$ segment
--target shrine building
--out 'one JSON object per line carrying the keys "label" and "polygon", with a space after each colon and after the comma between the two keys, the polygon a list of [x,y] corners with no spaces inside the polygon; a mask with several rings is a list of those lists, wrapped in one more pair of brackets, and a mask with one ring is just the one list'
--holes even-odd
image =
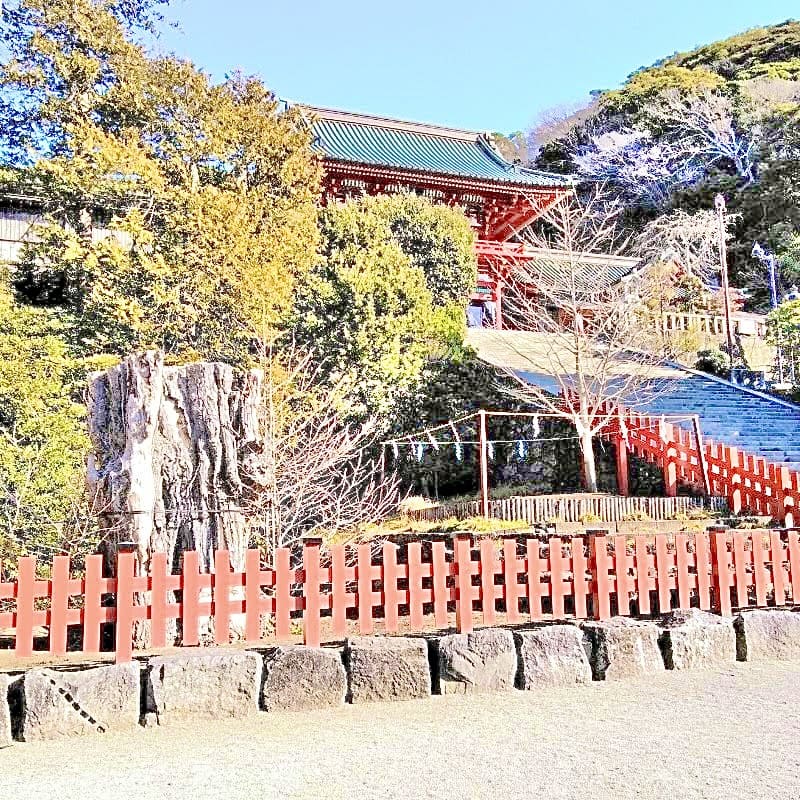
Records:
{"label": "shrine building", "polygon": [[[326,204],[364,195],[374,195],[410,191],[436,202],[463,208],[476,234],[478,279],[467,314],[470,327],[503,327],[502,299],[504,278],[517,262],[535,260],[538,270],[556,280],[565,268],[565,253],[532,248],[519,240],[519,233],[575,188],[570,177],[527,168],[506,161],[493,145],[489,134],[349,112],[303,106],[313,133],[313,148],[321,156],[324,170],[322,203]],[[589,285],[596,285],[600,273],[613,283],[636,266],[636,259],[612,258],[588,254],[580,265]]]}

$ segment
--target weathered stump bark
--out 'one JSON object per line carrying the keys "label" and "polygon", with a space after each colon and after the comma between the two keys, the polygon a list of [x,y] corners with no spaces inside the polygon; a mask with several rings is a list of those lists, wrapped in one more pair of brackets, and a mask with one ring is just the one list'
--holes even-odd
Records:
{"label": "weathered stump bark", "polygon": [[152,352],[127,357],[121,364],[93,377],[89,389],[89,422],[93,451],[89,466],[89,479],[100,515],[100,527],[108,531],[111,543],[129,542],[135,549],[139,572],[148,573],[153,552],[166,552],[169,563],[177,567],[183,550],[199,551],[202,571],[212,572],[215,549],[229,550],[233,569],[242,570],[249,536],[248,520],[244,508],[246,496],[254,489],[253,479],[266,486],[269,478],[259,431],[258,413],[263,379],[262,372],[237,370],[223,363],[202,363],[165,367],[162,353]]}

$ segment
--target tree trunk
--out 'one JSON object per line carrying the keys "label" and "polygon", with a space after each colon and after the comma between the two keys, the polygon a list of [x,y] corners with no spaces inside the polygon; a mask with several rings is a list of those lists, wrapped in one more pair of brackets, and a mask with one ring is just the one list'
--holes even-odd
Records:
{"label": "tree trunk", "polygon": [[[242,466],[259,464],[261,475],[265,472],[258,417],[263,378],[259,371],[238,371],[222,363],[200,363],[181,366],[164,366],[163,354],[153,351],[128,357],[119,365],[93,377],[89,389],[89,426],[93,449],[89,467],[89,480],[100,514],[100,525],[114,546],[129,542],[135,550],[139,574],[148,574],[153,552],[165,552],[174,570],[179,566],[182,551],[198,550],[202,572],[212,572],[215,549],[228,549],[234,570],[243,570],[250,529],[243,509],[246,492],[251,489],[242,478]],[[249,468],[248,476],[260,471]]]}
{"label": "tree trunk", "polygon": [[593,436],[590,429],[585,429],[580,436],[580,443],[583,465],[583,478],[586,491],[594,493],[598,491],[597,477],[595,456],[593,446]]}

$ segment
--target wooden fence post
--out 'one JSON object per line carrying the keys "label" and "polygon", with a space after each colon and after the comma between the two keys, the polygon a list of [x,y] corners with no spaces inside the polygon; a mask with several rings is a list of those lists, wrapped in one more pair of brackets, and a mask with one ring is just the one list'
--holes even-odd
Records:
{"label": "wooden fence post", "polygon": [[214,632],[215,644],[223,645],[229,643],[230,639],[231,571],[229,550],[217,550],[214,555],[214,572],[212,576],[212,585]]}
{"label": "wooden fence post", "polygon": [[49,652],[54,655],[64,655],[67,651],[67,631],[69,606],[70,560],[69,556],[54,556],[51,575],[51,614],[49,636]]}
{"label": "wooden fence post", "polygon": [[478,439],[480,501],[481,507],[481,515],[485,518],[489,518],[489,494],[488,461],[487,420],[486,410],[481,409],[478,413]]}
{"label": "wooden fence post", "polygon": [[16,607],[15,653],[16,657],[28,657],[32,655],[33,651],[35,607],[36,593],[36,557],[20,557],[18,564]]}
{"label": "wooden fence post", "polygon": [[723,450],[727,460],[729,473],[728,482],[729,489],[728,494],[728,498],[730,512],[734,514],[739,514],[742,509],[742,493],[741,489],[742,477],[740,471],[739,472],[741,463],[738,448],[734,447],[725,447]]}
{"label": "wooden fence post", "polygon": [[606,620],[610,618],[610,597],[609,560],[605,531],[593,531],[587,531],[590,560],[589,566],[592,579],[593,618],[599,620]]}
{"label": "wooden fence post", "polygon": [[456,569],[456,628],[459,633],[470,633],[473,629],[472,600],[472,573],[471,550],[471,535],[461,532],[453,535],[454,562]]}
{"label": "wooden fence post", "polygon": [[731,579],[730,561],[727,547],[728,529],[724,527],[713,527],[709,529],[712,569],[712,579],[715,594],[713,608],[723,616],[731,616],[732,612],[730,591]]}
{"label": "wooden fence post", "polygon": [[692,418],[698,462],[706,495],[711,496],[711,484],[710,477],[701,428],[699,415],[695,414]]}
{"label": "wooden fence post", "polygon": [[318,537],[308,537],[303,540],[303,568],[304,572],[303,591],[304,602],[303,617],[303,625],[304,645],[312,647],[319,647],[321,642],[320,617],[321,604],[320,599],[320,548],[323,541]]}
{"label": "wooden fence post", "polygon": [[117,559],[116,612],[116,663],[124,663],[132,661],[133,634],[135,595],[135,573],[136,569],[135,556],[134,552],[120,552]]}
{"label": "wooden fence post", "polygon": [[103,619],[102,592],[104,580],[103,575],[103,555],[91,555],[86,557],[86,562],[84,587],[83,630],[83,652],[95,654],[100,652],[100,636]]}
{"label": "wooden fence post", "polygon": [[291,554],[289,548],[282,547],[275,550],[275,603],[274,607],[275,621],[275,636],[280,640],[290,637],[292,600],[291,591],[293,571],[291,567]]}
{"label": "wooden fence post", "polygon": [[261,628],[262,605],[261,598],[261,580],[260,551],[256,549],[248,549],[246,553],[245,570],[245,584],[244,588],[245,594],[245,641],[254,642],[260,640]]}
{"label": "wooden fence post", "polygon": [[794,521],[794,498],[792,494],[792,479],[791,470],[785,466],[779,466],[777,470],[777,476],[779,488],[780,512],[782,524],[788,528],[793,527]]}

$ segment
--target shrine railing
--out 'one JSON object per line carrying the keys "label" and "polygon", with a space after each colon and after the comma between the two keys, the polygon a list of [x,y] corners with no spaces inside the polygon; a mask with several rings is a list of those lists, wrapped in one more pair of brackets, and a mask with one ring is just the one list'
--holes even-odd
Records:
{"label": "shrine railing", "polygon": [[[554,495],[525,495],[489,500],[489,517],[510,521],[525,521],[536,525],[556,521],[575,523],[589,516],[599,522],[618,522],[636,519],[642,515],[654,521],[678,519],[697,509],[721,511],[727,507],[724,498],[680,497],[623,497],[614,495],[588,494],[558,494]],[[422,521],[437,522],[450,518],[465,519],[481,515],[481,504],[479,500],[472,501],[446,502],[430,507],[407,512],[411,518]]]}
{"label": "shrine railing", "polygon": [[30,657],[36,648],[57,657],[72,649],[90,654],[114,650],[118,662],[132,660],[135,633],[144,633],[148,648],[161,648],[169,644],[198,645],[202,639],[225,645],[235,636],[254,644],[262,640],[265,619],[272,623],[271,641],[287,641],[301,629],[305,643],[313,646],[355,635],[449,629],[467,632],[477,625],[530,623],[548,619],[605,619],[612,615],[648,615],[693,606],[729,615],[735,607],[800,604],[800,534],[797,530],[733,531],[713,527],[708,532],[609,536],[593,533],[568,539],[527,537],[496,539],[457,534],[448,541],[414,541],[400,545],[388,542],[322,549],[317,541],[306,543],[295,564],[289,549],[277,550],[273,566],[265,567],[257,550],[248,551],[242,569],[232,570],[228,551],[216,552],[213,573],[200,574],[198,553],[184,552],[179,572],[172,574],[164,554],[153,554],[150,575],[138,575],[133,553],[119,554],[115,577],[102,576],[102,557],[88,556],[84,575],[72,576],[68,557],[55,557],[48,578],[38,576],[34,558],[20,559],[17,580],[0,583],[0,625],[18,657]]}
{"label": "shrine railing", "polygon": [[706,438],[698,448],[697,434],[659,418],[628,412],[624,416],[615,418],[601,433],[601,437],[637,456],[660,466],[664,475],[665,491],[668,496],[676,496],[678,483],[695,487],[700,492],[706,491],[710,496],[725,498],[731,513],[738,514],[745,511],[755,515],[770,516],[787,527],[793,527],[797,507],[800,502],[800,472],[730,446]]}

